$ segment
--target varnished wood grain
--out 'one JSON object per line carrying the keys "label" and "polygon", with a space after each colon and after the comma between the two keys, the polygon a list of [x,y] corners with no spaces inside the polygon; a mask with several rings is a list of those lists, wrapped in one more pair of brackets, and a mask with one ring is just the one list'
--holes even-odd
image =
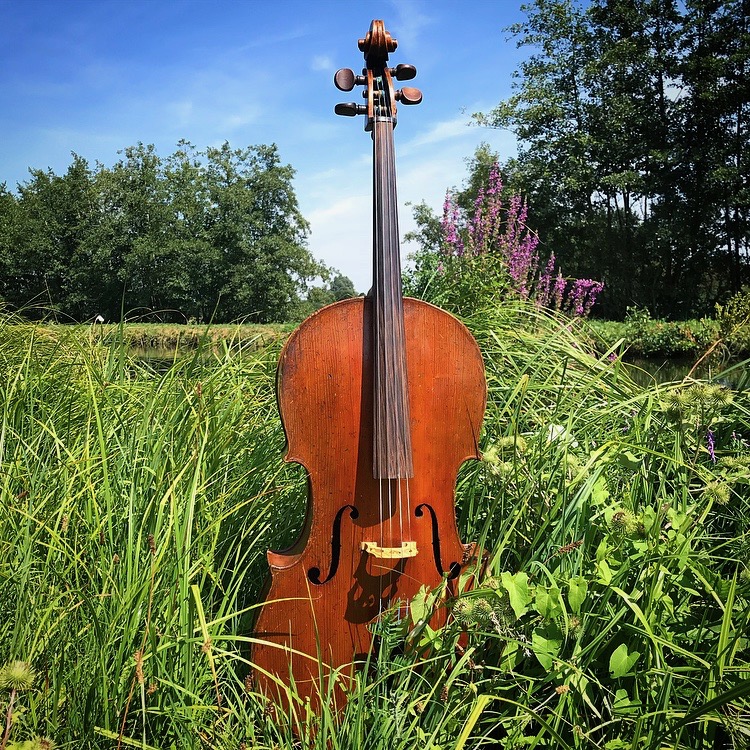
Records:
{"label": "varnished wood grain", "polygon": [[[316,698],[319,687],[318,658],[350,675],[349,665],[366,654],[372,642],[368,624],[393,602],[410,600],[423,584],[435,588],[449,570],[461,564],[465,551],[455,525],[454,492],[457,470],[464,460],[478,457],[477,442],[485,405],[486,389],[481,353],[467,329],[451,315],[424,302],[403,299],[413,477],[407,481],[374,479],[372,468],[373,351],[371,299],[359,298],[330,305],[307,319],[286,343],[278,367],[278,399],[288,442],[286,460],[301,463],[308,471],[311,496],[305,527],[297,543],[285,553],[269,553],[272,583],[255,628],[255,637],[267,642],[254,647],[252,656],[258,687],[269,695],[280,695],[275,680],[287,685],[292,678],[300,695]],[[360,550],[363,540],[394,548],[404,541],[417,542],[417,556],[398,560],[376,560]],[[388,502],[388,490],[392,499],[401,494],[401,506]],[[437,564],[436,543],[439,547],[440,569]]]}

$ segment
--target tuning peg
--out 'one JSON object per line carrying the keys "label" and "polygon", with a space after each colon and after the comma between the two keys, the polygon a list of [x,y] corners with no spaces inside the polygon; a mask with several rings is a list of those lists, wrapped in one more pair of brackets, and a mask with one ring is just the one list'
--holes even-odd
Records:
{"label": "tuning peg", "polygon": [[334,83],[337,88],[342,91],[351,91],[355,85],[362,85],[366,84],[366,79],[362,76],[355,75],[354,71],[348,68],[344,68],[337,71],[334,76]]}
{"label": "tuning peg", "polygon": [[415,105],[421,103],[422,99],[422,94],[420,90],[412,87],[405,87],[395,92],[396,101],[400,101],[404,105]]}
{"label": "tuning peg", "polygon": [[355,116],[359,114],[367,114],[367,107],[364,105],[359,105],[355,103],[341,103],[336,105],[334,110],[337,115],[350,116]]}
{"label": "tuning peg", "polygon": [[415,66],[406,64],[400,64],[393,68],[390,69],[391,76],[400,81],[410,80],[414,78],[417,72]]}

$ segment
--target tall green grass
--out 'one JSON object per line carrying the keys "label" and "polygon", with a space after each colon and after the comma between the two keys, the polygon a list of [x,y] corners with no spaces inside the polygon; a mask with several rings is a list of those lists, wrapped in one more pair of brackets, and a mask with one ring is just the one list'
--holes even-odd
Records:
{"label": "tall green grass", "polygon": [[[482,440],[486,460],[464,466],[458,480],[458,517],[463,536],[485,550],[484,562],[457,601],[435,592],[413,601],[410,619],[384,618],[368,668],[360,673],[345,708],[315,714],[293,699],[290,708],[271,710],[247,680],[252,618],[265,575],[265,550],[292,542],[304,518],[306,481],[301,469],[281,463],[283,439],[274,400],[275,347],[257,349],[251,341],[219,350],[209,345],[160,372],[130,357],[123,342],[101,343],[3,318],[0,324],[0,662],[27,661],[37,673],[33,689],[18,696],[10,743],[48,736],[60,747],[229,748],[499,748],[743,748],[750,744],[750,507],[750,410],[747,395],[698,382],[640,388],[617,359],[588,352],[564,320],[511,304],[469,321],[485,355],[490,399]],[[451,607],[452,624],[436,633],[428,625],[431,607]]]}

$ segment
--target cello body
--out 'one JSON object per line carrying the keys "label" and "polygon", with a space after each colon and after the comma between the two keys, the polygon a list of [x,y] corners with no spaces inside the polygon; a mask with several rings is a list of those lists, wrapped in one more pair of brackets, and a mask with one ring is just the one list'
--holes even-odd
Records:
{"label": "cello body", "polygon": [[[470,559],[473,546],[461,543],[456,525],[454,499],[457,470],[466,459],[479,458],[478,442],[486,399],[486,384],[481,353],[469,330],[452,315],[426,302],[401,296],[392,140],[395,107],[384,118],[371,117],[374,146],[374,284],[370,295],[334,303],[313,314],[291,335],[280,355],[277,376],[277,400],[287,440],[286,461],[300,463],[307,471],[309,496],[305,522],[299,540],[288,550],[268,553],[271,580],[255,626],[252,656],[255,684],[262,693],[285,705],[293,693],[316,704],[330,700],[330,684],[335,684],[333,695],[341,698],[357,664],[366,659],[373,641],[373,624],[388,611],[400,613],[423,586],[432,589],[455,580]],[[396,48],[380,21],[374,21],[367,38],[360,41],[360,49],[378,44],[386,51]],[[369,88],[387,72],[381,52],[368,78]],[[371,101],[396,96],[386,91],[379,97],[370,93]],[[432,625],[446,621],[444,607]]]}

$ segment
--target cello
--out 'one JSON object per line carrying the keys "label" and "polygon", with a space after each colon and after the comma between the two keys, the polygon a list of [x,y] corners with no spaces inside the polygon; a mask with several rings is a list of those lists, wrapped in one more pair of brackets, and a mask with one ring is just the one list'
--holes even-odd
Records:
{"label": "cello", "polygon": [[[335,113],[348,116],[363,115],[373,143],[373,286],[367,296],[336,302],[312,314],[291,334],[280,355],[277,373],[277,402],[287,441],[286,461],[302,464],[308,475],[308,507],[302,531],[294,546],[282,552],[267,552],[271,578],[255,625],[251,659],[255,683],[260,692],[285,704],[291,698],[286,687],[292,684],[297,695],[317,703],[325,699],[327,680],[336,679],[340,696],[357,663],[365,660],[373,642],[373,624],[389,609],[404,607],[422,588],[455,582],[471,556],[473,546],[461,543],[456,525],[454,495],[457,472],[463,461],[479,457],[478,440],[486,402],[486,383],[481,353],[469,330],[452,315],[424,301],[402,297],[393,131],[399,105],[418,104],[423,96],[416,88],[394,89],[394,81],[410,80],[417,74],[413,65],[388,66],[388,58],[398,45],[378,19],[359,43],[366,64],[361,76],[342,68],[334,76],[335,86],[344,92],[363,85],[366,104],[338,104]],[[438,625],[445,621],[445,611],[436,615]]]}

